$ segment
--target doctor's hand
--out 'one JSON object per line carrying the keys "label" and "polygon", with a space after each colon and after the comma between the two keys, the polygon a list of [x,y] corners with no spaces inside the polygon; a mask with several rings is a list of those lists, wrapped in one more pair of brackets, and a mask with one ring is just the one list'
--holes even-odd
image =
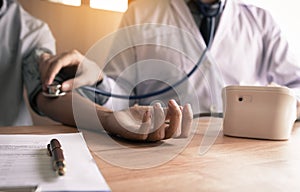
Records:
{"label": "doctor's hand", "polygon": [[55,56],[45,53],[41,55],[39,65],[39,69],[44,90],[46,90],[48,85],[52,84],[56,76],[59,74],[60,77],[64,79],[64,81],[62,84],[62,91],[70,91],[74,88],[77,88],[84,85],[92,85],[98,81],[102,80],[102,72],[97,64],[85,58],[81,53],[76,50],[71,50],[73,51],[66,52]]}
{"label": "doctor's hand", "polygon": [[177,104],[175,100],[170,100],[167,109],[163,109],[160,104],[156,104],[152,107],[148,106],[135,106],[130,108],[126,110],[114,112],[107,116],[104,121],[101,121],[104,128],[108,133],[127,139],[131,140],[148,141],[158,141],[175,137],[181,137],[185,138],[189,136],[192,124],[193,117],[193,113],[190,105],[188,104],[182,107]]}

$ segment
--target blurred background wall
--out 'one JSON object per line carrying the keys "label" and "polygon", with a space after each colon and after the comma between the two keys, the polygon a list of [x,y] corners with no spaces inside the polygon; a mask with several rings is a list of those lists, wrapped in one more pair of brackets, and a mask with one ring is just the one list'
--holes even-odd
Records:
{"label": "blurred background wall", "polygon": [[84,53],[98,40],[102,38],[106,35],[116,30],[120,22],[123,13],[110,11],[106,11],[97,9],[91,9],[88,5],[84,4],[79,7],[70,6],[57,3],[53,3],[43,0],[19,0],[19,1],[25,9],[34,16],[48,23],[56,39],[58,53],[69,50],[75,48]]}

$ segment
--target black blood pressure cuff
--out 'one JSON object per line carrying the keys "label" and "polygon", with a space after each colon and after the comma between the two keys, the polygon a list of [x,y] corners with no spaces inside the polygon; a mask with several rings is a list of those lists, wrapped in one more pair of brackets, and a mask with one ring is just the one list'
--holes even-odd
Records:
{"label": "black blood pressure cuff", "polygon": [[[87,98],[93,102],[94,102],[100,105],[104,105],[108,100],[109,98],[108,96],[104,96],[100,94],[98,94],[92,91],[87,90],[82,88],[78,88],[77,90],[80,95]],[[98,89],[102,91],[109,92],[111,92],[111,89],[109,83],[107,79],[107,76],[104,76],[102,80],[91,86],[90,87]]]}
{"label": "black blood pressure cuff", "polygon": [[[53,53],[49,50],[45,48],[37,48],[31,52],[27,58],[25,58],[22,66],[22,70],[23,78],[25,85],[28,97],[29,103],[32,109],[38,114],[43,116],[45,114],[42,114],[39,110],[37,106],[36,99],[37,95],[42,91],[42,84],[39,71],[38,64],[40,57],[43,53],[47,53],[51,54]],[[54,81],[59,82],[63,82],[63,77],[59,77],[61,76],[59,74],[55,79]]]}

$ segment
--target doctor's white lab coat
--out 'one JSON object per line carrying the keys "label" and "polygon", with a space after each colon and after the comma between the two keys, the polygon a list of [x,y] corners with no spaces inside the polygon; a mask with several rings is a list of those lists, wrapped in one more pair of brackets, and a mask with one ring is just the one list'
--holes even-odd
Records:
{"label": "doctor's white lab coat", "polygon": [[[191,103],[195,113],[217,111],[222,111],[221,89],[227,85],[266,85],[270,83],[274,83],[294,89],[299,97],[300,79],[300,66],[291,54],[288,44],[270,14],[263,9],[234,0],[228,0],[223,12],[210,50],[201,65],[189,79],[171,91],[162,95],[138,100],[139,104],[150,104],[157,100],[165,103],[171,98],[176,98],[180,104]],[[185,1],[181,0],[139,0],[131,4],[122,21],[120,31],[115,34],[116,38],[113,44],[109,62],[104,63],[104,68],[107,75],[103,82],[115,93],[139,95],[159,90],[168,85],[172,85],[189,73],[205,49],[204,41]],[[126,100],[110,98],[105,105],[115,110],[125,108],[133,103]]]}

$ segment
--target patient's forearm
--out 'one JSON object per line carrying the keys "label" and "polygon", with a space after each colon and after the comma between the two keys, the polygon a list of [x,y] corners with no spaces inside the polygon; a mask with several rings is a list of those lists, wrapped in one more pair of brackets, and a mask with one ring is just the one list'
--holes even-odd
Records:
{"label": "patient's forearm", "polygon": [[[37,97],[37,105],[40,111],[49,117],[64,124],[79,128],[97,131],[105,130],[108,132],[130,140],[138,140],[157,141],[170,138],[174,136],[178,136],[187,137],[190,129],[193,116],[190,105],[185,105],[182,110],[174,100],[170,100],[168,104],[168,110],[166,114],[160,104],[156,104],[154,107],[136,106],[121,111],[113,112],[106,108],[96,104],[76,93],[68,93],[64,96],[53,98],[48,98],[40,94]],[[164,123],[167,119],[170,123]],[[185,126],[182,126],[182,122],[184,122]],[[152,131],[152,126],[153,128],[156,131]]]}
{"label": "patient's forearm", "polygon": [[54,120],[70,126],[92,129],[99,129],[99,118],[101,122],[110,112],[108,109],[95,104],[89,100],[73,92],[73,93],[70,92],[65,95],[60,97],[54,98],[49,98],[44,96],[40,93],[37,97],[37,105],[39,110],[47,116]]}

